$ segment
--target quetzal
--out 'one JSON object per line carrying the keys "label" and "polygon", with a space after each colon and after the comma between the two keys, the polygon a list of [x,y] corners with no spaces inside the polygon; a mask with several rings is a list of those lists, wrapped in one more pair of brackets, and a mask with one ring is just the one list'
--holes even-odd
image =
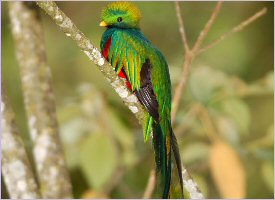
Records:
{"label": "quetzal", "polygon": [[145,108],[147,112],[143,128],[144,130],[144,140],[146,141],[152,130],[153,136],[153,146],[155,154],[155,158],[157,178],[157,191],[162,195],[157,198],[168,198],[173,196],[172,193],[173,189],[172,182],[175,181],[172,175],[172,161],[175,163],[177,180],[180,184],[180,189],[178,197],[183,197],[183,187],[181,163],[177,141],[172,129],[171,122],[171,84],[168,66],[164,57],[160,51],[144,36],[139,27],[141,16],[139,9],[131,3],[127,2],[115,2],[108,5],[102,12],[102,21],[99,25],[107,28],[102,37],[100,45],[103,55],[107,61],[109,61],[119,77],[124,78],[125,83],[130,90],[135,93],[141,103]]}

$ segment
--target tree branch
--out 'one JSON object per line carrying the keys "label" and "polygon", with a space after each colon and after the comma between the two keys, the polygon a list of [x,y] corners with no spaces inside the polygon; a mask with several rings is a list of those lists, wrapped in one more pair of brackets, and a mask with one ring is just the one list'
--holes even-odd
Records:
{"label": "tree branch", "polygon": [[220,138],[215,126],[212,119],[211,118],[208,110],[202,104],[198,104],[199,113],[198,117],[200,120],[205,130],[205,132],[208,138],[213,142],[214,142],[221,139]]}
{"label": "tree branch", "polygon": [[9,194],[12,199],[35,199],[40,198],[40,193],[39,195],[38,189],[27,154],[25,150],[23,142],[20,137],[18,129],[16,125],[15,118],[13,111],[9,103],[4,86],[2,81],[1,90],[2,88],[1,108],[1,112],[2,116],[1,120],[2,134],[1,147],[2,145],[2,170],[4,178],[7,188]]}
{"label": "tree branch", "polygon": [[172,119],[172,124],[174,123],[176,114],[180,103],[181,98],[184,92],[188,78],[189,72],[193,61],[197,55],[211,48],[230,36],[242,30],[247,26],[259,18],[263,16],[267,12],[267,8],[263,8],[252,16],[235,27],[230,31],[222,35],[222,36],[215,40],[210,44],[202,48],[201,46],[208,33],[216,18],[221,8],[222,2],[218,2],[215,8],[212,13],[210,18],[199,35],[194,45],[191,49],[186,51],[186,45],[187,43],[184,28],[184,24],[183,19],[179,16],[181,16],[178,2],[175,2],[176,13],[178,18],[179,28],[185,51],[183,67],[181,78],[175,89],[173,101],[172,106],[172,111],[171,115]]}
{"label": "tree branch", "polygon": [[174,124],[176,115],[177,112],[179,107],[181,98],[182,98],[186,85],[186,84],[188,77],[190,69],[191,64],[193,60],[193,55],[192,55],[188,52],[187,52],[184,57],[183,69],[181,74],[181,78],[175,89],[174,94],[174,96],[172,102],[172,108],[171,117],[172,125]]}
{"label": "tree branch", "polygon": [[222,1],[218,1],[220,2],[217,2],[216,6],[212,12],[211,16],[202,30],[199,35],[195,43],[193,49],[192,47],[192,51],[195,55],[196,53],[199,49],[201,45],[205,39],[209,31],[213,24],[216,19],[217,16],[220,11],[222,5]]}
{"label": "tree branch", "polygon": [[147,199],[151,198],[156,185],[156,172],[153,168],[150,173],[149,177],[145,191],[143,195],[143,199]]}
{"label": "tree branch", "polygon": [[72,198],[71,185],[67,168],[66,167],[61,143],[59,137],[58,126],[56,116],[54,96],[52,86],[52,79],[50,69],[46,62],[46,57],[43,36],[43,30],[41,25],[39,11],[34,2],[9,2],[9,11],[11,22],[11,27],[16,49],[17,58],[20,68],[20,72],[23,90],[24,102],[26,109],[28,120],[28,125],[34,147],[33,151],[36,168],[41,189],[42,198]]}
{"label": "tree branch", "polygon": [[[124,81],[118,77],[112,67],[104,58],[98,50],[98,49],[93,46],[91,42],[74,24],[58,7],[54,2],[37,2],[38,6],[40,6],[52,19],[61,29],[66,35],[76,42],[77,46],[86,54],[93,63],[97,65],[105,77],[110,83],[119,96],[120,96],[127,107],[134,113],[136,117],[139,121],[142,126],[143,124],[145,114],[145,110],[138,100],[136,96],[126,87]],[[187,186],[196,186],[195,182],[191,179],[189,175],[187,177],[187,171],[183,167],[184,175],[184,183],[187,183]],[[193,193],[194,187],[186,187],[188,192]]]}
{"label": "tree branch", "polygon": [[177,1],[175,1],[175,5],[177,20],[178,20],[179,30],[182,41],[185,51],[185,52],[189,52],[190,48],[189,50],[189,46],[188,44],[186,35],[184,27],[184,25],[182,17],[180,10],[179,2]]}
{"label": "tree branch", "polygon": [[[176,113],[180,104],[180,101],[185,89],[188,78],[189,73],[190,71],[191,65],[201,45],[205,39],[217,16],[221,8],[222,4],[222,2],[217,2],[216,6],[213,11],[210,18],[209,19],[200,33],[193,47],[192,47],[190,51],[189,48],[185,51],[183,67],[181,78],[175,89],[174,96],[172,103],[172,107],[171,118],[172,124],[174,124]],[[185,33],[182,29],[184,30],[184,24],[183,19],[179,16],[181,16],[181,13],[179,7],[179,3],[175,2],[176,13],[178,17],[179,28],[181,35],[183,43],[183,46],[185,47],[187,43]]]}
{"label": "tree branch", "polygon": [[247,26],[259,18],[266,14],[267,10],[267,8],[263,8],[252,16],[247,19],[232,29],[228,32],[224,34],[215,40],[210,44],[200,49],[197,53],[198,54],[199,54],[209,49],[218,44],[225,39],[229,37],[235,33],[236,33],[242,30]]}
{"label": "tree branch", "polygon": [[190,198],[191,199],[204,199],[204,197],[199,188],[197,184],[192,178],[185,168],[183,168],[182,173],[184,186],[187,191],[189,192]]}

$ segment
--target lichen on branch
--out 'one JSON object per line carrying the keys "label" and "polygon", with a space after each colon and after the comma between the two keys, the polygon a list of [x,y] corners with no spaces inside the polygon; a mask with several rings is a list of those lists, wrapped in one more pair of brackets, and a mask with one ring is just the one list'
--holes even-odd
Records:
{"label": "lichen on branch", "polygon": [[59,137],[58,125],[56,117],[55,102],[52,86],[52,79],[50,69],[46,61],[46,56],[43,35],[43,30],[40,19],[39,10],[34,2],[9,2],[9,11],[11,22],[11,29],[14,40],[17,58],[19,66],[22,85],[22,89],[26,111],[28,119],[28,125],[33,145],[33,154],[41,192],[42,198],[72,198],[72,191],[68,171],[66,167],[61,143]]}
{"label": "lichen on branch", "polygon": [[1,89],[2,93],[1,102],[1,115],[2,113],[1,122],[1,126],[2,130],[1,133],[2,160],[2,164],[1,168],[6,186],[9,194],[10,198],[15,199],[33,199],[40,198],[40,193],[39,195],[37,184],[35,181],[34,175],[25,149],[24,144],[21,138],[16,124],[15,119],[14,113],[9,103],[4,86],[2,81]]}

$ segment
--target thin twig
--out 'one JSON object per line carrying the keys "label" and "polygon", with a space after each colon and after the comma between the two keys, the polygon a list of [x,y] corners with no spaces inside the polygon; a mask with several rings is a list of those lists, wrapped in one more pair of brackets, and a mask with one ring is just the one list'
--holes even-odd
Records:
{"label": "thin twig", "polygon": [[189,50],[189,46],[188,44],[186,35],[183,22],[182,16],[180,10],[179,2],[177,1],[173,2],[175,3],[176,14],[179,26],[179,30],[182,41],[185,51],[186,52],[190,51]]}
{"label": "thin twig", "polygon": [[155,188],[156,182],[156,173],[154,169],[152,169],[150,173],[146,188],[143,196],[143,199],[147,199],[151,198]]}
{"label": "thin twig", "polygon": [[178,108],[180,104],[181,99],[184,92],[187,80],[187,78],[189,74],[191,64],[193,60],[193,56],[191,56],[189,52],[185,54],[185,58],[184,63],[182,68],[183,68],[181,76],[180,76],[181,78],[175,89],[174,94],[174,96],[172,102],[172,106],[171,119],[172,125],[173,125],[175,121],[175,117],[178,110]]}
{"label": "thin twig", "polygon": [[124,166],[121,165],[120,164],[114,172],[111,180],[105,185],[104,186],[103,188],[104,194],[108,194],[109,195],[112,191],[121,181],[121,180],[126,172],[126,170]]}
{"label": "thin twig", "polygon": [[[171,118],[172,124],[174,124],[176,113],[179,107],[181,98],[185,90],[188,77],[190,71],[191,65],[196,55],[196,54],[208,33],[214,22],[221,8],[222,4],[222,2],[218,2],[211,15],[211,16],[202,30],[199,35],[194,45],[191,49],[186,51],[184,57],[183,69],[182,71],[181,78],[175,89],[174,96],[172,103],[172,107]],[[184,23],[182,18],[178,17],[178,20],[180,32],[183,39],[183,44],[185,48],[187,47],[185,47],[187,43],[186,39],[185,32],[181,30],[184,26]],[[176,10],[177,16],[181,16],[179,6],[177,2],[176,4]]]}
{"label": "thin twig", "polygon": [[209,139],[213,142],[219,140],[220,138],[217,131],[212,119],[211,118],[208,111],[203,105],[199,104],[198,103],[199,113],[198,118],[199,118],[202,124],[205,129],[205,132]]}
{"label": "thin twig", "polygon": [[1,122],[1,126],[2,130],[1,132],[2,160],[2,164],[1,168],[7,188],[9,195],[12,199],[34,199],[41,198],[38,189],[27,154],[22,140],[19,134],[18,129],[16,125],[14,113],[9,103],[4,86],[2,81],[1,90],[2,88],[1,109],[1,115],[2,113]]}
{"label": "thin twig", "polygon": [[[195,104],[192,104],[190,109],[189,110],[185,115],[185,118],[189,120],[187,121],[194,121],[199,112],[199,106],[201,106],[197,103],[193,103]],[[177,133],[177,136],[182,136],[189,127],[191,125],[188,123],[184,122],[180,124],[175,128],[174,132]]]}
{"label": "thin twig", "polygon": [[211,15],[211,16],[202,30],[199,35],[195,43],[193,49],[192,47],[192,51],[195,55],[196,53],[199,49],[201,45],[205,39],[216,18],[220,10],[222,5],[222,1],[218,1],[220,2],[217,2],[216,6],[213,11]]}
{"label": "thin twig", "polygon": [[224,34],[212,42],[211,44],[207,45],[199,50],[197,53],[198,54],[199,54],[209,49],[218,44],[225,39],[229,37],[235,33],[236,33],[242,30],[247,26],[253,22],[267,13],[267,8],[264,7],[264,8],[259,11],[252,16],[247,19],[232,29],[228,32]]}
{"label": "thin twig", "polygon": [[65,164],[65,160],[62,147],[60,140],[55,107],[55,100],[52,85],[52,80],[50,68],[47,64],[43,34],[43,30],[40,19],[39,10],[36,6],[35,2],[9,2],[9,9],[12,33],[14,39],[22,84],[22,89],[24,98],[24,102],[28,119],[28,125],[34,148],[33,149],[34,159],[41,189],[41,194],[43,198],[72,198],[72,190],[68,171]]}

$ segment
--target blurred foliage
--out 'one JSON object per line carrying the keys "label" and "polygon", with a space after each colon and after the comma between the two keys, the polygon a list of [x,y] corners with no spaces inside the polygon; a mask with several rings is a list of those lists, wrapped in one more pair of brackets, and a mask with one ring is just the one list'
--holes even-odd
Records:
{"label": "blurred foliage", "polygon": [[213,174],[213,179],[216,184],[219,191],[222,197],[227,199],[239,197],[237,198],[245,198],[246,189],[246,175],[243,164],[240,159],[235,150],[229,145],[224,142],[218,141],[219,142],[214,142],[211,148],[209,161],[209,165],[212,176]]}
{"label": "blurred foliage", "polygon": [[[193,64],[187,89],[185,93],[176,119],[175,130],[177,134],[183,162],[195,179],[207,198],[272,198],[274,185],[273,181],[274,173],[273,96],[274,92],[273,57],[274,52],[273,2],[224,2],[221,12],[207,38],[205,45],[256,12],[264,6],[268,8],[268,13],[241,32],[231,37],[199,56]],[[136,198],[141,197],[145,188],[150,170],[154,165],[150,141],[144,145],[141,128],[134,117],[121,101],[101,74],[97,67],[90,63],[83,53],[66,37],[46,15],[42,15],[45,29],[45,40],[49,64],[52,70],[58,117],[66,159],[70,172],[76,198]],[[177,84],[183,61],[183,48],[181,44],[173,2],[136,2],[143,15],[141,26],[144,33],[165,55],[169,64],[171,77],[173,85]],[[7,91],[16,114],[16,120],[21,131],[28,150],[31,148],[23,103],[19,71],[16,60],[7,11],[7,2],[2,2],[2,76],[7,86]],[[94,43],[98,48],[103,29],[99,27],[101,9],[105,6],[107,2],[58,2],[59,6]],[[182,2],[181,4],[188,40],[193,43],[209,16],[215,4],[214,2]]]}

